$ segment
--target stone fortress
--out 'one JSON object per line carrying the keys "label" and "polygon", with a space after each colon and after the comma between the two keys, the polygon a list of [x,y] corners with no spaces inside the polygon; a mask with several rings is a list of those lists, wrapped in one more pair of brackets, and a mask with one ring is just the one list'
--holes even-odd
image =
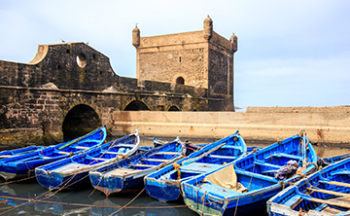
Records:
{"label": "stone fortress", "polygon": [[136,26],[133,32],[133,43],[137,52],[137,68],[136,70],[137,78],[140,83],[144,80],[148,80],[178,84],[183,84],[194,87],[208,89],[208,97],[214,97],[221,95],[227,95],[227,98],[233,98],[233,56],[237,49],[237,37],[233,34],[228,41],[213,30],[213,23],[209,15],[204,21],[204,30],[200,31],[149,37],[140,37],[140,31]]}
{"label": "stone fortress", "polygon": [[112,116],[119,115],[127,120],[122,111],[139,110],[162,111],[234,111],[233,94],[233,57],[237,49],[237,37],[233,34],[229,41],[213,31],[213,22],[209,16],[204,21],[204,29],[199,31],[150,37],[140,37],[140,31],[137,27],[132,31],[133,45],[136,49],[137,57],[137,79],[118,76],[112,69],[108,57],[84,43],[79,42],[39,45],[38,51],[34,59],[27,64],[5,61],[0,61],[0,143],[26,143],[35,142],[40,143],[67,140],[74,134],[82,134],[105,123],[109,128],[109,132],[113,133],[114,123]]}

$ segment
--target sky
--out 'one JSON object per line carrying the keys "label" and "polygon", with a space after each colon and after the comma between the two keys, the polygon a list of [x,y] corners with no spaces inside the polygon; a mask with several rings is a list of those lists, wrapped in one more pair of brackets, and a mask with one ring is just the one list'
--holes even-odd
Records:
{"label": "sky", "polygon": [[27,63],[31,61],[36,54],[39,44],[51,44],[60,43],[62,39],[67,42],[89,42],[90,46],[108,56],[115,72],[121,76],[136,78],[136,51],[132,44],[132,30],[137,23],[142,37],[202,30],[203,22],[208,14],[212,19],[215,32],[228,39],[234,33],[238,38],[238,50],[234,56],[234,105],[244,108],[251,106],[327,106],[350,105],[350,0],[229,0],[225,1],[189,0],[166,1],[162,0],[99,0],[49,0],[0,0],[0,60]]}

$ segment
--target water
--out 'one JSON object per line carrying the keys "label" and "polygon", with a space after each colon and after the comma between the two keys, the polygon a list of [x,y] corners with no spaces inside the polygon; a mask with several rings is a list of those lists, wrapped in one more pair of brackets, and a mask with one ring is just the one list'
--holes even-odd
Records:
{"label": "water", "polygon": [[[132,200],[139,193],[133,194],[111,196],[107,199],[104,193],[95,190],[91,187],[77,190],[66,190],[55,193],[55,191],[51,192],[37,183],[35,177],[31,180],[15,183],[7,184],[2,180],[0,180],[0,215],[18,215],[22,216],[29,215],[90,215],[94,216],[111,215],[115,215],[122,216],[127,215],[132,215],[136,216],[141,215],[159,216],[198,215],[186,207],[183,201],[167,203],[160,202],[148,196],[145,191],[132,202],[128,207],[117,212],[120,208]],[[153,139],[147,138],[142,140],[141,146],[153,146]]]}
{"label": "water", "polygon": [[[135,198],[136,194],[118,195],[107,198],[101,191],[94,191],[92,187],[76,190],[71,190],[61,191],[57,193],[50,192],[37,183],[34,177],[34,179],[17,183],[6,184],[0,179],[0,215],[79,215],[93,215],[91,216],[114,215],[122,216],[125,215],[132,215],[136,216],[140,215],[159,216],[198,215],[186,207],[183,201],[164,203],[158,201],[148,196],[145,191],[124,209],[119,209]],[[324,157],[328,157],[341,154],[350,153],[350,149],[330,146],[323,149]],[[151,137],[142,140],[141,146],[147,146],[153,145]],[[254,146],[265,147],[267,144],[261,145],[254,144]],[[316,151],[322,151],[316,147]],[[252,146],[251,142],[246,145]]]}
{"label": "water", "polygon": [[[55,194],[51,192],[49,192],[35,181],[30,182],[14,183],[0,186],[0,197],[7,197],[7,203],[0,203],[0,214],[3,215],[91,215],[95,216],[104,215],[116,215],[120,216],[127,215],[150,215],[154,216],[159,215],[175,216],[180,215],[197,215],[186,207],[178,207],[174,208],[173,206],[180,206],[185,204],[183,202],[171,203],[168,204],[159,202],[148,196],[145,191],[129,205],[127,209],[123,209],[117,212],[121,206],[124,206],[138,194],[133,194],[118,196],[112,196],[108,198],[102,193],[99,191],[95,191],[91,188],[87,188],[79,190],[75,190],[61,191]],[[143,207],[151,207],[154,206],[168,207],[167,208],[155,209],[146,209]],[[25,198],[28,200],[16,200],[16,198]],[[0,198],[0,202],[5,199]],[[36,203],[32,201],[37,200]],[[33,199],[31,201],[27,199]]]}

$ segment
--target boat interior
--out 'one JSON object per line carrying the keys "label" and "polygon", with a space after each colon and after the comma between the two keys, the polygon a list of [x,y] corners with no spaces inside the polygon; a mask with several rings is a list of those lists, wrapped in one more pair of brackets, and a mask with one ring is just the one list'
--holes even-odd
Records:
{"label": "boat interior", "polygon": [[272,201],[273,202],[286,206],[297,212],[301,211],[333,215],[339,214],[342,215],[350,209],[350,171],[349,173],[350,163],[349,163],[336,167],[332,170],[329,170],[322,173],[317,173],[311,176],[307,179],[304,179],[294,186],[289,188],[286,190]]}

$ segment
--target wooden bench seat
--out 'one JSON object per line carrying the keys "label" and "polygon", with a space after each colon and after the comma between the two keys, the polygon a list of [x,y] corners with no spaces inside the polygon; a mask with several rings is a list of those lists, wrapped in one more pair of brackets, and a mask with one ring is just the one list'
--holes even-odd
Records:
{"label": "wooden bench seat", "polygon": [[306,188],[311,191],[316,192],[327,194],[329,194],[337,196],[345,197],[350,198],[350,194],[341,192],[332,191],[330,190],[320,189]]}
{"label": "wooden bench seat", "polygon": [[147,159],[147,161],[160,162],[166,162],[170,160],[166,159],[156,159],[151,158]]}
{"label": "wooden bench seat", "polygon": [[91,148],[89,147],[82,146],[78,146],[74,148],[78,149],[82,149],[85,150]]}
{"label": "wooden bench seat", "polygon": [[155,167],[155,165],[143,164],[137,164],[133,166],[138,167],[147,167],[152,168],[150,167]]}
{"label": "wooden bench seat", "polygon": [[346,183],[339,182],[333,181],[319,181],[320,183],[333,185],[345,187],[350,187],[350,184]]}
{"label": "wooden bench seat", "polygon": [[226,159],[234,159],[237,157],[232,156],[218,155],[210,155],[211,158]]}

